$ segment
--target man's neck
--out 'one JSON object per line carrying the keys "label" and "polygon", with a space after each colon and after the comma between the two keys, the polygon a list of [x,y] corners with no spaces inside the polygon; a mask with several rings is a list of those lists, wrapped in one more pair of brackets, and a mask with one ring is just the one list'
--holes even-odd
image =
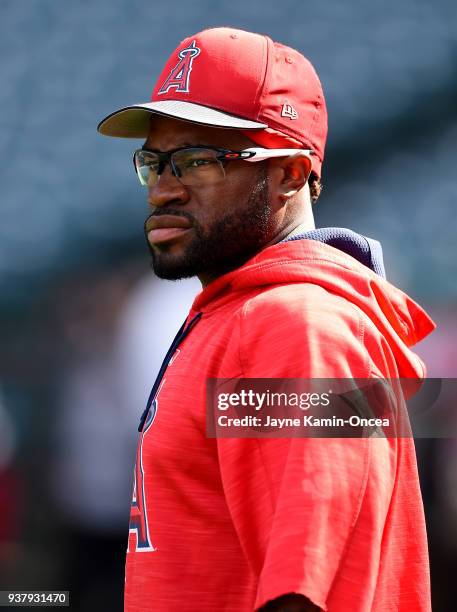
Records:
{"label": "man's neck", "polygon": [[[276,244],[286,239],[303,233],[311,230],[315,228],[314,220],[312,216],[309,216],[292,230],[284,234],[280,234],[267,244],[263,248]],[[202,284],[202,288],[206,287],[208,284],[223,274],[225,274],[227,270],[219,272],[218,274],[212,274],[210,273],[198,275],[199,279]]]}
{"label": "man's neck", "polygon": [[315,229],[315,227],[314,223],[310,224],[308,220],[307,222],[304,222],[299,225],[289,233],[283,239],[287,239],[304,233],[311,230]]}

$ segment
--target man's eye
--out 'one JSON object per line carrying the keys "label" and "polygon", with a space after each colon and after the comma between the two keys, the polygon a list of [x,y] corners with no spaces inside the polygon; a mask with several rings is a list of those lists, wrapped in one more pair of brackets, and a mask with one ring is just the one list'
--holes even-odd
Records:
{"label": "man's eye", "polygon": [[145,166],[150,172],[154,172],[154,173],[158,171],[158,162],[149,162],[145,164]]}
{"label": "man's eye", "polygon": [[213,159],[198,158],[198,159],[189,160],[188,164],[188,167],[198,167],[214,163],[215,160]]}

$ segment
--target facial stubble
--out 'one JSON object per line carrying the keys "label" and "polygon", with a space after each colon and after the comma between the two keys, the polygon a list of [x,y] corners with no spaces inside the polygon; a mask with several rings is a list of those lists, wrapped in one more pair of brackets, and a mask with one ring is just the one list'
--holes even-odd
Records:
{"label": "facial stubble", "polygon": [[216,277],[239,267],[263,248],[271,237],[271,209],[268,192],[268,177],[266,164],[260,162],[258,175],[244,206],[238,207],[234,210],[228,207],[225,215],[215,221],[207,228],[203,228],[193,217],[183,210],[163,209],[163,213],[186,217],[192,223],[193,239],[180,255],[157,251],[147,242],[152,259],[152,267],[156,275],[160,278],[171,280],[177,280],[205,274]]}

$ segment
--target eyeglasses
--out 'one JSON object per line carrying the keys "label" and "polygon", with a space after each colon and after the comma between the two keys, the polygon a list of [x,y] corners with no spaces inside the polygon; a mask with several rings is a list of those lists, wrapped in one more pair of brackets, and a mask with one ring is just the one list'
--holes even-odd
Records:
{"label": "eyeglasses", "polygon": [[269,158],[291,156],[299,154],[310,157],[314,152],[309,149],[274,149],[252,148],[236,151],[210,147],[196,146],[179,148],[166,152],[160,152],[144,148],[136,150],[133,157],[134,166],[141,185],[151,187],[156,185],[167,164],[169,164],[173,175],[185,186],[194,186],[214,184],[225,178],[225,166],[228,161],[241,161],[258,162]]}

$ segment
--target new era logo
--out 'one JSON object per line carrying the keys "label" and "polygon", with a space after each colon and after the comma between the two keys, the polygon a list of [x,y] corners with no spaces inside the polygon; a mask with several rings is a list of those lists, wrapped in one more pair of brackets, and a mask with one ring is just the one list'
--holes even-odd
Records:
{"label": "new era logo", "polygon": [[298,114],[294,107],[288,103],[284,103],[282,107],[281,116],[285,117],[289,117],[292,121],[293,120],[298,118]]}

